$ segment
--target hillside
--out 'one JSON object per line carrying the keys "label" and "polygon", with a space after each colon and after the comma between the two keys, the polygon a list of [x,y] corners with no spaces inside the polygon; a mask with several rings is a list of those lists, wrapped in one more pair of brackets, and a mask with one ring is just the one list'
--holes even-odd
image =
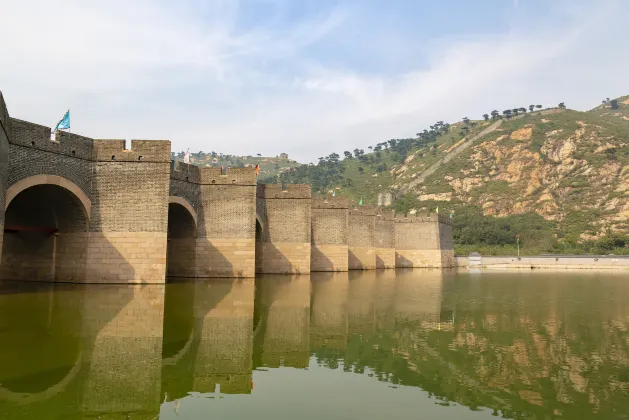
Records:
{"label": "hillside", "polygon": [[337,155],[330,155],[317,165],[303,166],[280,176],[282,182],[311,182],[315,193],[326,194],[334,190],[353,199],[375,204],[379,192],[392,192],[397,198],[393,205],[399,211],[425,211],[439,209],[442,213],[454,211],[455,239],[461,253],[484,246],[483,251],[492,253],[513,252],[518,234],[524,253],[555,252],[616,252],[629,253],[629,132],[629,96],[605,103],[587,112],[557,108],[528,111],[520,107],[517,114],[496,115],[488,120],[459,122],[430,136],[386,141],[387,146],[365,154],[359,153],[340,161]]}
{"label": "hillside", "polygon": [[[300,166],[299,162],[289,159],[287,155],[282,155],[274,157],[252,156],[241,156],[229,155],[213,152],[205,153],[201,151],[196,153],[191,153],[191,163],[200,166],[225,167],[223,168],[234,167],[254,167],[259,164],[259,179],[263,182],[273,182],[279,174]],[[172,152],[172,159],[183,161],[184,156],[184,152]]]}

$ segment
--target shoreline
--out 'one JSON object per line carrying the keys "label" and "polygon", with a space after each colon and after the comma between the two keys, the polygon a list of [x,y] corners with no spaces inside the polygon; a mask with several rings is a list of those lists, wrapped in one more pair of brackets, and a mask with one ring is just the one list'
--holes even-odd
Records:
{"label": "shoreline", "polygon": [[478,257],[460,256],[455,256],[455,265],[460,268],[513,269],[549,269],[556,270],[579,269],[583,270],[604,269],[629,270],[629,256],[593,255],[581,256],[583,255],[543,255],[541,256],[524,256],[520,257],[514,256],[482,256]]}

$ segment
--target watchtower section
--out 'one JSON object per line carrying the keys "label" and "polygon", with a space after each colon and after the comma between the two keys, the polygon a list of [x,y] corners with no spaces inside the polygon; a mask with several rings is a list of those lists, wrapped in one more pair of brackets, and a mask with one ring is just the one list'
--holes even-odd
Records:
{"label": "watchtower section", "polygon": [[2,247],[4,231],[5,211],[5,201],[7,185],[8,163],[9,147],[10,119],[2,93],[0,91],[0,251]]}
{"label": "watchtower section", "polygon": [[409,214],[405,217],[396,219],[395,224],[396,267],[405,267],[414,268],[423,267],[434,268],[451,267],[453,263],[453,251],[452,228],[447,218],[437,214],[422,216]]}
{"label": "watchtower section", "polygon": [[346,197],[312,197],[311,224],[312,233],[311,244],[311,271],[348,271],[348,213],[349,203]]}
{"label": "watchtower section", "polygon": [[92,191],[93,195],[89,245],[87,279],[96,282],[164,282],[166,269],[167,227],[170,168],[170,140],[132,140],[130,149],[125,149],[125,140],[94,140]]}
{"label": "watchtower section", "polygon": [[197,205],[198,218],[196,256],[196,277],[255,277],[256,172],[254,168],[229,168],[223,173],[221,168],[201,167],[199,171],[199,191],[198,204],[194,204],[194,197],[190,198],[193,206]]}
{"label": "watchtower section", "polygon": [[256,273],[281,273],[302,274],[310,272],[311,254],[311,186],[294,184],[285,186],[274,184],[258,184],[257,189],[257,199],[256,256]]}
{"label": "watchtower section", "polygon": [[350,209],[348,213],[348,268],[351,270],[369,270],[376,269],[375,234],[375,227],[376,209],[372,206],[361,206],[358,208]]}
{"label": "watchtower section", "polygon": [[375,217],[375,242],[376,264],[376,268],[381,269],[390,269],[395,268],[395,211],[382,211]]}

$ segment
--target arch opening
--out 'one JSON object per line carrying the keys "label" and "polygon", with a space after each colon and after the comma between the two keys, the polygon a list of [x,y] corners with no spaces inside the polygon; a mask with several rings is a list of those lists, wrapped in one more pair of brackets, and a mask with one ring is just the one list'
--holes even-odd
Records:
{"label": "arch opening", "polygon": [[175,202],[170,202],[168,210],[167,254],[166,267],[167,276],[172,277],[195,277],[196,267],[196,222],[194,216],[185,205]]}
{"label": "arch opening", "polygon": [[58,185],[48,184],[41,184],[26,188],[15,195],[6,208],[5,217],[4,237],[0,267],[0,278],[12,280],[55,281],[84,281],[87,253],[88,229],[89,221],[83,202],[71,191]]}

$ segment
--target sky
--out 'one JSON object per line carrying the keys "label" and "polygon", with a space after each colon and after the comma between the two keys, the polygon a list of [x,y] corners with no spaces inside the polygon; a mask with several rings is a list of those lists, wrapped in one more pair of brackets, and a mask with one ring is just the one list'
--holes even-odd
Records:
{"label": "sky", "polygon": [[12,117],[53,127],[70,108],[73,132],[94,138],[171,140],[173,150],[212,151],[229,154],[274,156],[284,152],[302,162],[316,162],[318,157],[369,146],[393,138],[408,138],[439,120],[453,123],[464,117],[479,118],[486,112],[536,104],[551,106],[564,101],[569,108],[587,110],[599,104],[603,98],[629,94],[629,51],[626,30],[629,2],[622,0],[263,0],[106,0],[0,0],[0,86]]}

